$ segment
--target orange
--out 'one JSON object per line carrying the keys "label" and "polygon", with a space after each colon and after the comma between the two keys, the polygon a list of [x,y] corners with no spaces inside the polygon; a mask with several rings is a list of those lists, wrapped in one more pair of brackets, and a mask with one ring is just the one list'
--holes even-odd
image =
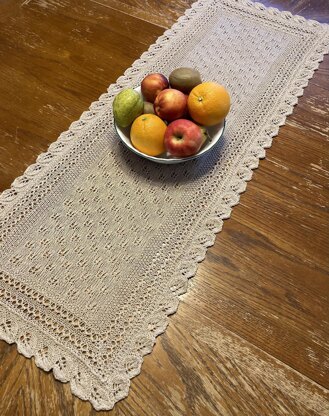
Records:
{"label": "orange", "polygon": [[153,114],[143,114],[136,118],[133,123],[131,127],[130,138],[133,145],[136,149],[148,155],[153,156],[157,156],[164,152],[165,152],[164,139],[165,131],[167,127],[164,121],[159,117]]}
{"label": "orange", "polygon": [[188,97],[188,109],[193,120],[204,126],[211,126],[220,123],[225,118],[229,111],[230,107],[230,97],[226,89],[220,84],[213,82],[204,82],[193,88]]}

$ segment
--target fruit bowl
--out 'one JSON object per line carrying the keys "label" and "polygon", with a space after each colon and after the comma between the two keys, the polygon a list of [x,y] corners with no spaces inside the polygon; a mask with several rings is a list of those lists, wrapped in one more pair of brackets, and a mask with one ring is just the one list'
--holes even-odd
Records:
{"label": "fruit bowl", "polygon": [[[225,125],[225,120],[221,123],[207,128],[208,137],[206,141],[199,151],[199,152],[191,156],[181,158],[172,156],[168,153],[164,153],[158,156],[150,156],[136,149],[132,144],[130,138],[130,126],[126,128],[120,128],[114,121],[114,125],[119,137],[124,145],[130,150],[136,154],[142,157],[157,163],[166,164],[175,164],[185,162],[199,157],[203,155],[212,149],[220,139],[224,133]],[[138,87],[134,89],[139,93],[141,93],[141,89],[142,88]]]}

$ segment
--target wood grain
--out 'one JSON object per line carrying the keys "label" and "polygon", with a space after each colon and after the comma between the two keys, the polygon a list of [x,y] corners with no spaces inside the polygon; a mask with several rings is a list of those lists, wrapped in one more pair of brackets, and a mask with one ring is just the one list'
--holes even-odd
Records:
{"label": "wood grain", "polygon": [[[112,412],[95,412],[89,403],[72,396],[68,385],[56,381],[52,375],[37,368],[34,362],[19,355],[15,347],[0,341],[0,415],[22,415],[254,415],[327,415],[329,411],[328,391],[329,385],[329,302],[328,244],[329,240],[328,198],[329,159],[328,144],[329,122],[328,118],[329,60],[327,56],[307,88],[294,111],[268,151],[266,160],[262,161],[240,202],[191,282],[189,292],[183,296],[179,310],[170,320],[169,328],[157,341],[154,351],[146,358],[140,375],[133,379],[129,397],[117,404]],[[192,2],[188,0],[169,1],[113,0],[7,0],[0,3],[0,191],[6,188],[64,130],[149,46]],[[278,0],[265,3],[324,22],[329,22],[329,12],[326,1]]]}
{"label": "wood grain", "polygon": [[[79,118],[81,113],[107,89],[108,85],[116,80],[164,30],[154,25],[134,18],[115,10],[104,7],[89,1],[50,1],[32,0],[22,5],[18,2],[5,2],[2,25],[0,32],[0,55],[6,58],[1,60],[0,71],[1,80],[0,89],[0,145],[2,172],[0,191],[8,188],[17,175],[22,173],[35,159],[38,154],[46,150],[62,131],[67,130],[71,122]],[[8,18],[12,7],[12,17]],[[23,153],[25,157],[15,157]]]}
{"label": "wood grain", "polygon": [[128,0],[124,1],[120,0],[90,0],[92,1],[105,6],[128,14],[129,15],[145,21],[150,22],[163,28],[167,28],[171,26],[176,19],[185,12],[185,10],[191,6],[194,2],[194,0],[178,0],[169,2],[163,0],[159,1],[149,0],[146,1],[142,0]]}

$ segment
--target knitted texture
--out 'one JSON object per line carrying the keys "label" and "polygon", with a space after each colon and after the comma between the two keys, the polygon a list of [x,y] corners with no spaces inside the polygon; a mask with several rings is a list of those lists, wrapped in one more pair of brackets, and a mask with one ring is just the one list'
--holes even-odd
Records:
{"label": "knitted texture", "polygon": [[[239,198],[258,163],[300,96],[327,49],[329,41],[328,26],[245,0],[201,0],[195,4],[126,71],[124,75],[65,132],[0,197],[0,337],[10,343],[16,343],[19,351],[27,357],[34,356],[37,365],[46,370],[52,369],[56,378],[62,381],[69,381],[74,394],[91,402],[95,409],[111,409],[115,403],[127,395],[131,378],[139,373],[144,355],[151,352],[156,337],[166,329],[168,315],[176,311],[180,295],[186,291],[188,278],[194,275],[200,262]],[[125,87],[137,87],[147,73],[158,72],[168,75],[174,69],[183,66],[198,68],[204,80],[217,81],[229,90],[233,106],[228,117],[224,137],[208,154],[191,162],[175,165],[160,165],[138,157],[122,146],[113,127],[112,102],[115,95]]]}

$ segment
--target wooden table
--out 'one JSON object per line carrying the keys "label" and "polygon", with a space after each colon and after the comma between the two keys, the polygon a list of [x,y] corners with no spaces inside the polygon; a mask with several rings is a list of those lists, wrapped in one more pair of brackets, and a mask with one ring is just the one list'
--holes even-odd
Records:
{"label": "wooden table", "polygon": [[[201,265],[188,293],[184,295],[178,312],[171,318],[168,330],[159,338],[152,354],[146,357],[140,375],[133,380],[129,397],[116,405],[113,411],[99,414],[124,415],[325,415],[328,408],[329,369],[328,322],[328,179],[328,114],[329,60],[327,56],[307,88],[297,107],[268,151],[247,190]],[[1,0],[0,9],[0,191],[4,190],[42,152],[112,83],[191,4],[191,0],[149,1],[135,0]],[[0,412],[1,416],[34,415],[96,415],[90,404],[72,396],[69,386],[56,381],[52,375],[37,368],[33,361],[18,354],[15,346],[0,342]],[[324,22],[329,21],[328,1],[280,0],[265,3]]]}

